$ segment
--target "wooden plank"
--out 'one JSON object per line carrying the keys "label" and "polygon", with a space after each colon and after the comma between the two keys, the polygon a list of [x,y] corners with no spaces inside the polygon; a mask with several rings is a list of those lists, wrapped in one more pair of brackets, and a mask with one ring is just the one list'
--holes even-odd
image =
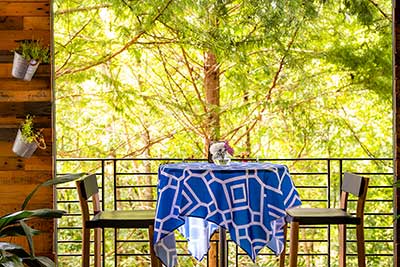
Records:
{"label": "wooden plank", "polygon": [[26,30],[46,30],[50,28],[50,17],[24,17],[23,20],[23,29]]}
{"label": "wooden plank", "polygon": [[6,128],[4,129],[0,128],[0,141],[11,142],[13,142],[15,138],[17,131],[17,129],[10,129]]}
{"label": "wooden plank", "polygon": [[51,171],[52,169],[52,164],[53,162],[51,157],[42,157],[32,156],[31,158],[25,159],[24,164],[24,169],[27,171]]}
{"label": "wooden plank", "polygon": [[[0,16],[0,31],[3,30],[24,30],[23,17],[18,16]],[[2,15],[4,14],[2,14],[0,13]]]}
{"label": "wooden plank", "polygon": [[2,14],[2,16],[44,16],[49,17],[50,11],[50,4],[45,2],[38,2],[34,1],[36,2],[31,2],[28,4],[24,3],[8,2],[0,2],[0,14]]}
{"label": "wooden plank", "polygon": [[21,80],[13,79],[0,79],[0,102],[51,102],[51,97],[50,80],[41,78],[35,78],[29,82]]}
{"label": "wooden plank", "polygon": [[[2,117],[10,117],[16,120],[18,119],[20,123],[27,113],[28,113],[36,117],[35,121],[41,117],[47,117],[47,121],[51,121],[51,102],[5,102],[0,105],[0,126],[2,123]],[[15,126],[10,128],[16,128]]]}
{"label": "wooden plank", "polygon": [[[40,64],[36,72],[33,77],[33,79],[38,78],[50,78],[51,76],[51,69],[49,64]],[[0,78],[6,78],[10,79],[13,78],[11,74],[12,70],[12,66],[13,54],[11,57],[11,61],[7,63],[0,63]],[[4,56],[3,59],[5,58]],[[1,57],[0,59],[1,61]]]}
{"label": "wooden plank", "polygon": [[43,44],[48,45],[50,42],[50,31],[42,30],[37,30],[17,31],[10,30],[6,31],[1,31],[0,38],[0,50],[9,50],[9,51],[17,48],[18,46],[18,41],[32,39],[40,40]]}
{"label": "wooden plank", "polygon": [[47,101],[51,101],[51,91],[47,89],[36,89],[27,91],[17,90],[11,90],[13,89],[8,90],[0,89],[0,102],[24,102],[29,101],[36,102]]}
{"label": "wooden plank", "polygon": [[17,180],[18,184],[22,185],[33,184],[38,184],[47,180],[51,179],[52,175],[52,171],[31,171],[27,172],[22,170],[17,170],[7,171],[1,170],[0,173],[0,186],[5,186],[15,184]]}
{"label": "wooden plank", "polygon": [[[8,50],[0,50],[0,63],[12,63],[13,61],[13,52],[12,52]],[[0,65],[0,69],[4,68],[3,67],[3,65]]]}
{"label": "wooden plank", "polygon": [[[15,155],[12,151],[13,142],[0,141],[0,155],[2,155],[4,157],[11,157]],[[1,183],[3,178],[0,173],[0,185]]]}
{"label": "wooden plank", "polygon": [[[36,80],[35,77],[30,81],[26,81],[14,78],[8,79],[1,79],[0,82],[0,90],[5,89],[19,90],[23,90],[27,91],[37,89],[42,89],[44,88],[49,89],[51,85],[51,81],[49,79],[41,78],[36,78]],[[29,102],[31,101],[26,101]]]}
{"label": "wooden plank", "polygon": [[[12,158],[4,157],[0,157],[0,169],[4,171],[15,170],[24,170],[24,162],[22,159],[18,158]],[[1,197],[0,199],[2,199]]]}
{"label": "wooden plank", "polygon": [[[39,183],[29,184],[18,184],[18,179],[13,186],[7,185],[0,186],[0,199],[8,200],[6,202],[2,202],[2,208],[7,212],[12,212],[14,208],[19,210],[24,201],[27,196]],[[35,208],[52,207],[52,200],[53,202],[52,191],[53,193],[52,187],[42,187],[32,198],[27,208],[31,209]]]}

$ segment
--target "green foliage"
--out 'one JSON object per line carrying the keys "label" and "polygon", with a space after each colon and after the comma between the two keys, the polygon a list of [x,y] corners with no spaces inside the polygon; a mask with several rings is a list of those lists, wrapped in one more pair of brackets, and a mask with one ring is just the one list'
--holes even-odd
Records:
{"label": "green foliage", "polygon": [[[79,5],[73,1],[60,1],[55,4],[56,44],[58,151],[65,156],[114,156],[118,157],[147,155],[189,157],[205,156],[204,139],[209,136],[207,122],[209,111],[205,103],[204,78],[204,51],[211,50],[217,55],[220,69],[220,104],[219,108],[221,137],[237,147],[237,152],[247,151],[252,156],[285,156],[289,157],[391,155],[391,131],[387,131],[391,124],[391,77],[390,22],[381,12],[390,13],[390,5],[382,1],[377,2],[377,7],[357,1],[287,1],[235,1],[223,2],[186,0],[182,1],[111,2],[105,6],[94,0]],[[370,14],[374,20],[360,20],[361,13]],[[380,144],[376,146],[372,139],[378,139]],[[358,9],[361,4],[369,10]]]}
{"label": "green foliage", "polygon": [[26,143],[30,143],[35,142],[37,143],[39,148],[44,149],[46,148],[46,146],[43,134],[42,135],[42,130],[40,130],[34,127],[34,121],[33,123],[34,116],[27,114],[25,119],[21,125],[20,129],[22,137]]}
{"label": "green foliage", "polygon": [[50,57],[50,51],[48,46],[43,46],[39,40],[24,40],[19,43],[19,46],[15,51],[22,55],[22,57],[26,59],[28,62],[33,61],[43,63],[49,63]]}
{"label": "green foliage", "polygon": [[20,211],[15,212],[1,216],[0,219],[0,237],[5,238],[15,236],[25,236],[31,253],[26,252],[24,248],[16,244],[7,242],[0,242],[0,266],[6,267],[9,266],[30,266],[35,267],[42,266],[44,267],[55,266],[53,261],[46,257],[36,256],[34,247],[33,238],[34,235],[41,234],[38,230],[31,228],[26,222],[34,218],[48,219],[61,218],[66,212],[61,210],[47,209],[25,210],[25,208],[34,194],[40,187],[53,185],[70,182],[79,178],[84,174],[80,173],[81,174],[73,174],[61,175],[54,179],[46,181],[38,185],[26,198]]}

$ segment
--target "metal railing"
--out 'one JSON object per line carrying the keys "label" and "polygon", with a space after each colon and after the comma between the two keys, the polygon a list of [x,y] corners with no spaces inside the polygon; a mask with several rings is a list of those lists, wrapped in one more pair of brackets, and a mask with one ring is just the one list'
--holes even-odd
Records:
{"label": "metal railing", "polygon": [[[368,158],[313,158],[311,159],[257,159],[257,160],[283,164],[287,165],[301,197],[303,206],[324,207],[337,207],[339,200],[339,186],[343,172],[351,172],[370,177],[370,182],[365,211],[365,231],[367,266],[392,266],[393,248],[393,210],[392,206],[393,192],[393,160],[389,158],[372,159]],[[57,173],[96,172],[101,189],[102,203],[104,209],[120,209],[155,208],[157,176],[158,166],[163,163],[183,161],[180,159],[168,158],[116,159],[94,159],[57,159]],[[58,221],[58,267],[79,266],[81,256],[81,222],[79,206],[74,184],[57,186],[57,208],[67,210],[67,215]],[[147,231],[105,230],[103,246],[103,266],[150,266]],[[303,227],[300,232],[299,266],[337,266],[337,255],[338,249],[337,230],[335,226]],[[229,266],[256,266],[246,254],[232,242],[228,240]],[[179,266],[208,266],[208,256],[198,264],[186,249],[186,241],[178,238],[177,243]],[[357,266],[356,260],[355,227],[349,227],[348,236],[348,266]],[[259,252],[256,263],[262,266],[278,266],[278,259],[267,247]],[[197,161],[205,159],[188,159],[184,161]],[[256,159],[246,159],[251,162]]]}

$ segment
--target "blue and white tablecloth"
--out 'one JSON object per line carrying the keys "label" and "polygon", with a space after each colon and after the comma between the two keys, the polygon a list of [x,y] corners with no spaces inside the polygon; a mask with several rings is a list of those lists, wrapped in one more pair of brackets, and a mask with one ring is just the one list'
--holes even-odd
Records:
{"label": "blue and white tablecloth", "polygon": [[283,231],[285,212],[289,208],[301,205],[300,199],[286,166],[282,165],[266,163],[233,163],[223,166],[219,166],[212,163],[199,162],[195,163],[181,163],[160,165],[158,172],[158,196],[155,223],[154,246],[156,254],[167,267],[176,266],[177,258],[174,230],[178,229],[181,234],[188,240],[189,251],[197,260],[201,260],[208,250],[210,237],[219,226],[223,227],[229,231],[231,239],[237,244],[255,261],[256,255],[264,246],[268,246],[277,256],[282,252],[284,242]]}

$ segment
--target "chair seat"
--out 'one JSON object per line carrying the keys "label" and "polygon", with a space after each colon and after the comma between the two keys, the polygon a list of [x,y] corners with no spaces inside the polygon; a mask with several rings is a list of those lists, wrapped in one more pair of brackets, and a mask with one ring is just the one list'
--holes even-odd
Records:
{"label": "chair seat", "polygon": [[311,225],[328,224],[360,224],[360,218],[355,217],[346,212],[341,209],[329,208],[295,208],[287,210],[288,218],[287,218],[289,222],[297,222],[301,224]]}
{"label": "chair seat", "polygon": [[149,226],[154,224],[155,210],[132,210],[128,211],[124,210],[117,210],[115,211],[104,211],[100,212],[94,216],[91,220],[86,222],[86,227],[89,228],[148,228]]}

